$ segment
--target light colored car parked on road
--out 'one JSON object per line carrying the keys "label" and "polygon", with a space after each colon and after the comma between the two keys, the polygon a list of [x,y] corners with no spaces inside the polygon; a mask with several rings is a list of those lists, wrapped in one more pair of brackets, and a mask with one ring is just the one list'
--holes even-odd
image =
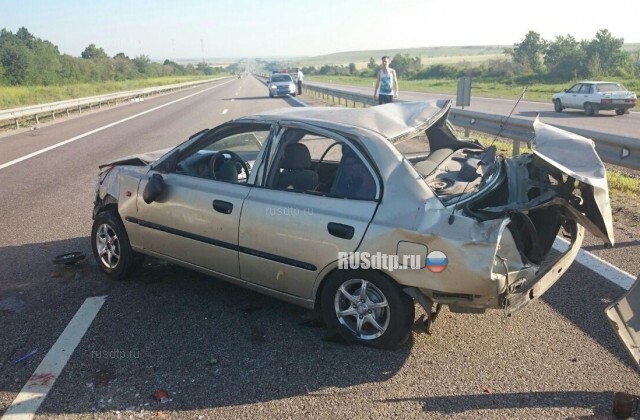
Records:
{"label": "light colored car parked on road", "polygon": [[[451,101],[395,103],[363,109],[328,108],[287,108],[239,118],[196,134],[172,150],[120,159],[103,165],[96,191],[91,239],[98,266],[115,279],[126,277],[148,254],[311,309],[319,309],[328,328],[351,340],[382,348],[395,348],[410,335],[416,302],[425,309],[427,330],[444,304],[453,312],[480,313],[491,307],[511,314],[538,298],[567,271],[582,244],[585,228],[608,244],[614,243],[605,169],[590,140],[536,121],[533,153],[510,158],[499,157],[494,146],[486,148],[473,140],[459,138],[447,119]],[[571,240],[570,248],[558,256],[550,252],[559,231]]]}
{"label": "light colored car parked on road", "polygon": [[285,96],[287,95],[296,96],[296,87],[292,79],[290,74],[286,73],[275,73],[271,75],[269,82],[268,81],[267,85],[270,97],[279,96]]}
{"label": "light colored car parked on road", "polygon": [[627,90],[624,86],[616,82],[598,81],[584,81],[575,84],[570,88],[553,95],[552,100],[555,112],[562,112],[565,108],[582,109],[586,115],[597,115],[600,110],[615,110],[617,115],[622,115],[636,105],[637,98],[635,93]]}

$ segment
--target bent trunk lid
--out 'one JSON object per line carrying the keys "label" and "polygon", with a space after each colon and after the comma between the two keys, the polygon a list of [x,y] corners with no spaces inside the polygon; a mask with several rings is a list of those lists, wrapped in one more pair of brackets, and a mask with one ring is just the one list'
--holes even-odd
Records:
{"label": "bent trunk lid", "polygon": [[535,136],[531,143],[533,154],[564,174],[582,183],[581,194],[583,202],[578,212],[572,212],[577,221],[593,234],[602,239],[607,245],[613,245],[614,241],[611,210],[605,167],[595,150],[593,141],[579,135],[542,123],[537,117],[533,125]]}

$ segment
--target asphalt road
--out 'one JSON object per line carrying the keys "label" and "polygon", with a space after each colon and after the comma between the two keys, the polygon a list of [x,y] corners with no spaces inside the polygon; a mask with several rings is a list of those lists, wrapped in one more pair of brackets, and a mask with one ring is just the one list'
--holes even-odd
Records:
{"label": "asphalt road", "polygon": [[[230,80],[91,113],[0,138],[0,165],[69,139],[76,140],[0,170],[0,398],[0,414],[6,410],[87,297],[106,296],[105,302],[36,414],[37,418],[279,418],[524,418],[610,417],[613,391],[640,394],[639,374],[603,315],[604,308],[625,291],[578,262],[539,300],[509,319],[497,310],[481,315],[453,314],[444,309],[429,336],[417,328],[408,344],[397,351],[382,351],[326,341],[324,328],[305,325],[305,310],[181,268],[152,260],[129,282],[114,282],[102,276],[91,256],[89,240],[93,194],[99,164],[126,155],[174,146],[199,130],[250,112],[297,105],[293,99],[268,99],[264,85],[252,77]],[[73,267],[52,265],[53,256],[72,251],[84,251],[89,258]],[[638,268],[631,247],[621,247],[614,257],[629,264],[628,272]],[[162,404],[151,395],[165,389],[169,400]],[[14,360],[36,349],[37,353],[18,364]]]}

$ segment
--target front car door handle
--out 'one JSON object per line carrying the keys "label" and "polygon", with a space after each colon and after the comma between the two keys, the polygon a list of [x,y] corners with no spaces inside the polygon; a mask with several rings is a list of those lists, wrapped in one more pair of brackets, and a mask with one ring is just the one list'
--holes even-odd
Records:
{"label": "front car door handle", "polygon": [[231,213],[233,209],[233,205],[232,203],[220,200],[214,200],[213,203],[213,208],[217,211],[221,213],[227,214],[231,214]]}
{"label": "front car door handle", "polygon": [[327,226],[328,232],[332,235],[340,238],[347,239],[352,239],[354,235],[354,227],[347,225],[339,223],[330,222]]}

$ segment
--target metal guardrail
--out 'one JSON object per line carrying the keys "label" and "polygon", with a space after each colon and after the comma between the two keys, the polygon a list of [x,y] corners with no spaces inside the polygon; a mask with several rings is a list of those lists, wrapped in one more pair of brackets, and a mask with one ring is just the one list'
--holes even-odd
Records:
{"label": "metal guardrail", "polygon": [[20,119],[32,117],[39,123],[38,116],[43,115],[51,116],[55,120],[55,114],[65,112],[68,117],[70,109],[78,109],[80,113],[83,108],[96,106],[100,107],[104,104],[109,104],[113,101],[116,105],[120,99],[123,101],[176,90],[190,87],[223,79],[227,77],[222,78],[210,79],[155,87],[139,89],[131,91],[121,92],[62,101],[51,103],[11,109],[0,110],[0,121],[14,120],[17,129],[20,127],[19,122]]}
{"label": "metal guardrail", "polygon": [[[505,124],[506,116],[502,116],[452,108],[448,120],[453,124],[463,128],[494,135],[500,132],[501,136],[513,140],[513,154],[519,154],[520,146],[520,141],[529,141],[534,137],[533,121],[511,117]],[[554,126],[577,134],[593,140],[597,151],[601,159],[605,162],[640,171],[640,138],[622,136],[554,124]],[[323,100],[335,102],[344,99],[347,107],[351,104],[355,108],[357,102],[366,106],[377,105],[372,96],[359,94],[321,87],[305,83],[302,89],[321,96]]]}

